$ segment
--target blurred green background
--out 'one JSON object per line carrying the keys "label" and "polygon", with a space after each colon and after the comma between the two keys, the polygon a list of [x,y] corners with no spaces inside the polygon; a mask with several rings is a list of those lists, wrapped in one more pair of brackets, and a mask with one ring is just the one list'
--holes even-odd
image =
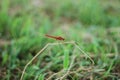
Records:
{"label": "blurred green background", "polygon": [[[120,0],[0,0],[0,80],[19,80],[24,67],[28,61],[32,59],[38,51],[42,49],[47,43],[53,43],[58,41],[51,39],[45,37],[45,34],[49,34],[55,36],[61,36],[65,38],[64,42],[69,41],[76,41],[79,46],[95,61],[95,65],[91,65],[90,61],[82,54],[77,54],[81,52],[77,50],[74,46],[70,44],[66,45],[50,46],[28,67],[26,72],[24,76],[24,80],[46,80],[50,77],[50,80],[54,80],[62,76],[67,75],[62,80],[116,80],[120,79],[120,22]],[[65,69],[68,69],[72,61],[71,61],[73,56],[76,56],[75,61],[69,73],[66,75]],[[58,75],[52,76],[55,72]]]}

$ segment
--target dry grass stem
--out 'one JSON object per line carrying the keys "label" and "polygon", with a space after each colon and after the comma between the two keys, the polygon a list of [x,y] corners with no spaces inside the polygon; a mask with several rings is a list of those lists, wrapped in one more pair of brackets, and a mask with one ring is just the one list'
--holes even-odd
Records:
{"label": "dry grass stem", "polygon": [[[32,62],[33,61],[45,50],[48,46],[51,46],[63,44],[72,44],[77,48],[85,55],[87,56],[85,57],[88,57],[91,61],[93,65],[94,63],[94,62],[91,57],[82,50],[75,42],[76,41],[69,41],[67,42],[63,42],[59,43],[61,42],[53,43],[49,43],[44,46],[31,60],[26,64],[23,70],[22,74],[20,78],[20,80],[23,80],[23,77],[25,72],[27,68]],[[69,71],[69,69],[67,73],[68,75]],[[55,73],[53,76],[56,75]],[[70,67],[71,69],[71,64]],[[64,79],[64,76],[63,77]]]}

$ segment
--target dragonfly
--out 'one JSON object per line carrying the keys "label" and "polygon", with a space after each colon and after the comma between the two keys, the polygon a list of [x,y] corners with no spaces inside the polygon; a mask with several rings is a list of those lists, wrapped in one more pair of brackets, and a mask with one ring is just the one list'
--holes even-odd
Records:
{"label": "dragonfly", "polygon": [[66,39],[60,36],[53,36],[46,34],[45,36],[49,38],[52,38],[57,40],[61,40],[62,41]]}

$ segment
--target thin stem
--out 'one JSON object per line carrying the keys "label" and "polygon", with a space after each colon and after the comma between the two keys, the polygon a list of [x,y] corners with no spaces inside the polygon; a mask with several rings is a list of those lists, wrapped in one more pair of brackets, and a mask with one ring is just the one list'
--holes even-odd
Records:
{"label": "thin stem", "polygon": [[94,65],[94,62],[91,57],[82,50],[75,42],[76,41],[69,41],[69,42],[55,43],[49,43],[44,46],[31,60],[26,64],[23,70],[20,80],[23,80],[23,78],[25,71],[27,68],[32,62],[34,60],[44,51],[47,47],[51,45],[52,46],[53,45],[66,44],[72,44],[77,47],[80,51],[88,57],[92,62]]}

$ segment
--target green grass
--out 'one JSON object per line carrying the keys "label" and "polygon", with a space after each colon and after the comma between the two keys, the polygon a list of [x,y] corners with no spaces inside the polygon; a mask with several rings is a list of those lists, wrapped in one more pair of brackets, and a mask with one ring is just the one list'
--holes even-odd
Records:
{"label": "green grass", "polygon": [[[42,4],[42,7],[36,7],[36,5],[32,5],[32,1],[24,0],[18,1],[20,0],[1,0],[0,3],[0,80],[16,80],[20,79],[23,69],[28,62],[35,56],[37,52],[43,48],[47,43],[60,42],[55,40],[44,37],[46,33],[47,34],[58,36],[63,36],[66,40],[63,42],[70,41],[76,41],[80,48],[84,50],[85,53],[89,54],[90,57],[96,62],[93,66],[89,59],[86,55],[82,54],[76,47],[70,44],[65,44],[52,46],[48,46],[46,50],[35,59],[27,68],[24,76],[24,80],[47,80],[45,79],[50,78],[53,80],[60,77],[64,80],[64,79],[75,80],[90,79],[90,76],[94,80],[109,80],[109,79],[113,80],[120,79],[120,73],[119,69],[120,65],[119,55],[120,51],[119,49],[120,39],[120,27],[119,29],[120,23],[120,13],[119,9],[120,7],[115,4],[117,0],[111,2],[110,4],[109,0],[104,1],[92,0],[78,0],[74,1],[70,0],[63,0],[59,1],[55,0],[40,0]],[[117,4],[120,4],[118,0]]]}
{"label": "green grass", "polygon": [[66,49],[64,53],[64,58],[63,65],[65,70],[67,70],[69,66],[69,61],[70,63],[69,58],[69,53]]}

